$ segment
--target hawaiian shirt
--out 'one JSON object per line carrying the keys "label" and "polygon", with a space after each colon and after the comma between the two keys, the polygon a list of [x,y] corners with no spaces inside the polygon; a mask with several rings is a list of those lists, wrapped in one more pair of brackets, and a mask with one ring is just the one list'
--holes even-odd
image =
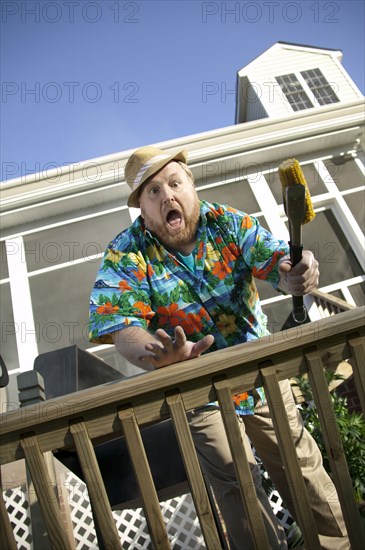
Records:
{"label": "hawaiian shirt", "polygon": [[[189,269],[179,257],[166,249],[145,227],[141,217],[137,218],[129,228],[122,232],[109,244],[101,264],[91,296],[90,304],[89,335],[91,341],[98,343],[113,343],[110,333],[131,326],[138,326],[153,332],[161,327],[172,337],[175,327],[181,325],[190,341],[197,341],[209,333],[216,339],[206,353],[259,338],[268,334],[266,317],[262,311],[254,278],[269,281],[276,289],[279,281],[278,260],[288,253],[288,245],[283,241],[277,240],[252,217],[231,207],[200,201],[200,215],[196,245],[193,255],[195,259],[195,270]],[[239,414],[253,414],[254,402],[252,391],[234,396],[235,407]],[[256,390],[263,400],[264,393],[260,388]]]}

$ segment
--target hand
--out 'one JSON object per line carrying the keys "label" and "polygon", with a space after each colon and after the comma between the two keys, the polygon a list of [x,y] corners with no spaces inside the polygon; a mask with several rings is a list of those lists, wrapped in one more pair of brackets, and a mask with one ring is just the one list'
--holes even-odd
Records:
{"label": "hand", "polygon": [[279,272],[281,277],[279,287],[292,295],[297,296],[308,294],[314,289],[318,287],[319,277],[318,261],[313,256],[312,252],[304,250],[302,254],[302,259],[293,268],[289,257],[286,257],[281,260],[279,266]]}
{"label": "hand", "polygon": [[160,368],[178,362],[194,358],[199,356],[213,344],[215,338],[211,335],[207,335],[196,343],[187,340],[184,330],[179,325],[174,332],[175,339],[173,339],[162,329],[158,329],[155,334],[159,341],[152,343],[145,344],[145,350],[150,353],[144,355],[140,355],[138,359],[143,362],[151,363],[155,369]]}

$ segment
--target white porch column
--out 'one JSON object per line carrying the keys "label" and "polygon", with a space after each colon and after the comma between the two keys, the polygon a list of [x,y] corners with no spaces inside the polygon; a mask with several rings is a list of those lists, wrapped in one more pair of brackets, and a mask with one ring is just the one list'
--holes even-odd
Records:
{"label": "white porch column", "polygon": [[269,186],[263,174],[248,175],[248,180],[251,188],[269,227],[270,231],[276,239],[281,239],[285,241],[289,241],[289,233],[284,222],[280,216],[278,206]]}
{"label": "white porch column", "polygon": [[14,321],[14,327],[16,339],[20,371],[22,372],[33,369],[34,360],[38,354],[37,336],[36,335],[27,269],[23,238],[19,236],[5,241],[7,257],[11,297]]}

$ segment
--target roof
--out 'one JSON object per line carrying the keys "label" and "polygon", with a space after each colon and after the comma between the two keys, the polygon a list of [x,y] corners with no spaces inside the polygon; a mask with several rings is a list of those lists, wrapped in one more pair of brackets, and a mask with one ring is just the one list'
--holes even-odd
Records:
{"label": "roof", "polygon": [[280,44],[292,46],[301,48],[305,48],[316,49],[332,51],[337,52],[341,52],[342,54],[342,50],[340,49],[329,48],[303,44],[287,42],[285,41],[278,41],[277,44]]}
{"label": "roof", "polygon": [[258,62],[258,60],[265,56],[265,57],[274,53],[274,51],[280,49],[281,47],[300,50],[312,50],[314,54],[321,52],[336,58],[341,62],[343,55],[342,50],[309,45],[299,44],[282,41],[278,41],[270,47],[256,57],[246,65],[236,72],[239,78],[247,72],[252,66]]}

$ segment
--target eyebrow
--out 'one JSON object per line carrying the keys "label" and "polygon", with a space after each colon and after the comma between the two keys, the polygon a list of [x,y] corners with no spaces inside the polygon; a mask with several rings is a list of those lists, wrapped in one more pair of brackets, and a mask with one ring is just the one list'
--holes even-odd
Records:
{"label": "eyebrow", "polygon": [[[153,177],[145,182],[146,183],[146,187],[149,183],[160,183],[158,174],[155,179],[154,177]],[[179,173],[177,172],[173,172],[169,177],[169,181],[171,181],[171,179],[176,178],[180,179]]]}

